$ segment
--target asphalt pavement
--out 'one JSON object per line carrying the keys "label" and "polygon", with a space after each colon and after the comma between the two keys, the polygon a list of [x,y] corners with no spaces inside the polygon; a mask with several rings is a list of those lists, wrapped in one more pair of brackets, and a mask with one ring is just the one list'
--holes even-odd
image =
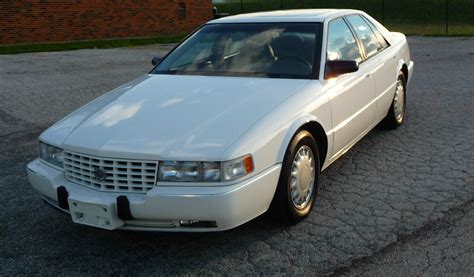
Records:
{"label": "asphalt pavement", "polygon": [[407,93],[407,115],[405,125],[394,131],[375,129],[323,173],[321,179],[321,188],[314,210],[306,220],[294,227],[280,226],[264,216],[235,229],[219,233],[187,234],[108,231],[73,224],[68,216],[46,206],[27,182],[25,165],[37,156],[37,136],[47,127],[80,106],[114,88],[149,71],[151,57],[165,54],[172,46],[155,45],[142,47],[109,49],[96,49],[0,56],[0,190],[0,275],[67,275],[90,274],[99,275],[200,274],[300,274],[331,273],[349,275],[474,275],[474,162],[474,38],[410,37],[409,41],[415,63],[415,72]]}

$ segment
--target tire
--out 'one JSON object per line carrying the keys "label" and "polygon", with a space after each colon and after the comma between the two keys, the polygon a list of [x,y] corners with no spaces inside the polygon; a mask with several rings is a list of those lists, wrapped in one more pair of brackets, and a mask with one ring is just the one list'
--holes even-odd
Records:
{"label": "tire", "polygon": [[[400,71],[397,81],[396,89],[391,105],[387,114],[385,118],[381,121],[381,126],[387,129],[395,129],[404,123],[405,119],[406,101],[406,79],[403,73]],[[400,104],[400,100],[402,100],[402,110],[396,109]],[[400,97],[398,97],[400,92],[404,94]],[[400,88],[403,91],[399,91]]]}
{"label": "tire", "polygon": [[[311,212],[318,190],[318,182],[320,174],[320,164],[318,147],[314,138],[308,131],[302,130],[297,133],[292,139],[286,151],[277,188],[270,207],[270,212],[273,218],[285,224],[293,225],[301,221]],[[292,197],[292,195],[301,195],[301,197]],[[303,189],[307,184],[307,190]],[[314,159],[307,159],[312,156]],[[292,172],[299,172],[293,175]],[[295,162],[299,161],[298,166]]]}

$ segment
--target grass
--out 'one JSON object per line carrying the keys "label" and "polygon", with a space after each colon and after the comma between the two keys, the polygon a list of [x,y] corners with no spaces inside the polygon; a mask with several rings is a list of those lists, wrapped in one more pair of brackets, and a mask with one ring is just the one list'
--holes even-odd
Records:
{"label": "grass", "polygon": [[43,52],[58,51],[82,49],[93,48],[108,48],[125,47],[145,45],[149,44],[168,43],[176,43],[182,40],[185,36],[185,34],[174,36],[144,37],[136,38],[114,39],[93,40],[83,41],[49,43],[26,44],[8,45],[0,45],[0,54],[13,54],[33,52]]}
{"label": "grass", "polygon": [[435,36],[474,36],[474,25],[464,25],[460,24],[452,26],[448,26],[448,33],[446,33],[445,26],[437,24],[420,24],[398,23],[389,23],[384,25],[390,30],[393,31],[401,32],[407,35],[412,35]]}
{"label": "grass", "polygon": [[[361,0],[225,0],[214,3],[220,13],[238,14],[251,12],[284,9],[317,8],[350,8],[362,10],[366,12],[381,22],[391,30],[398,31],[408,34],[427,35],[459,35],[470,36],[474,35],[474,0]],[[446,21],[448,21],[448,32],[446,32]]]}

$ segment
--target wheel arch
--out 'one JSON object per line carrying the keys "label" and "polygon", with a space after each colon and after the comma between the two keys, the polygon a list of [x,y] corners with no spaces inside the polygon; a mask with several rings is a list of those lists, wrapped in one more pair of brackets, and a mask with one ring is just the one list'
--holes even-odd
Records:
{"label": "wheel arch", "polygon": [[295,121],[290,127],[284,139],[280,150],[278,154],[278,160],[283,161],[285,153],[292,138],[301,130],[305,130],[311,133],[311,135],[315,138],[318,148],[319,155],[320,159],[320,165],[321,169],[322,169],[327,157],[329,146],[329,141],[324,127],[317,118],[311,115],[309,115]]}
{"label": "wheel arch", "polygon": [[398,64],[396,74],[396,78],[398,78],[399,72],[402,72],[404,74],[405,78],[405,80],[408,80],[409,74],[408,66],[406,61],[404,59],[400,59],[398,62]]}
{"label": "wheel arch", "polygon": [[399,70],[404,74],[405,80],[408,80],[409,76],[409,73],[407,64],[404,62],[402,65],[401,69]]}

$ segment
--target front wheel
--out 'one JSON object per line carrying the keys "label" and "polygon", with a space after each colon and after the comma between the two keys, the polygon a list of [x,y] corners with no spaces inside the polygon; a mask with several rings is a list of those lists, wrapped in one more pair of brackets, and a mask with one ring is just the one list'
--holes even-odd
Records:
{"label": "front wheel", "polygon": [[299,222],[309,214],[313,206],[318,189],[318,181],[320,173],[320,164],[318,148],[315,140],[311,134],[304,130],[297,133],[293,138],[285,154],[279,181],[270,209],[273,216],[284,223],[293,225]]}
{"label": "front wheel", "polygon": [[381,127],[382,126],[389,129],[395,129],[402,125],[405,119],[406,84],[406,80],[404,75],[401,71],[397,80],[396,87],[393,100],[390,108],[386,116],[381,123]]}

